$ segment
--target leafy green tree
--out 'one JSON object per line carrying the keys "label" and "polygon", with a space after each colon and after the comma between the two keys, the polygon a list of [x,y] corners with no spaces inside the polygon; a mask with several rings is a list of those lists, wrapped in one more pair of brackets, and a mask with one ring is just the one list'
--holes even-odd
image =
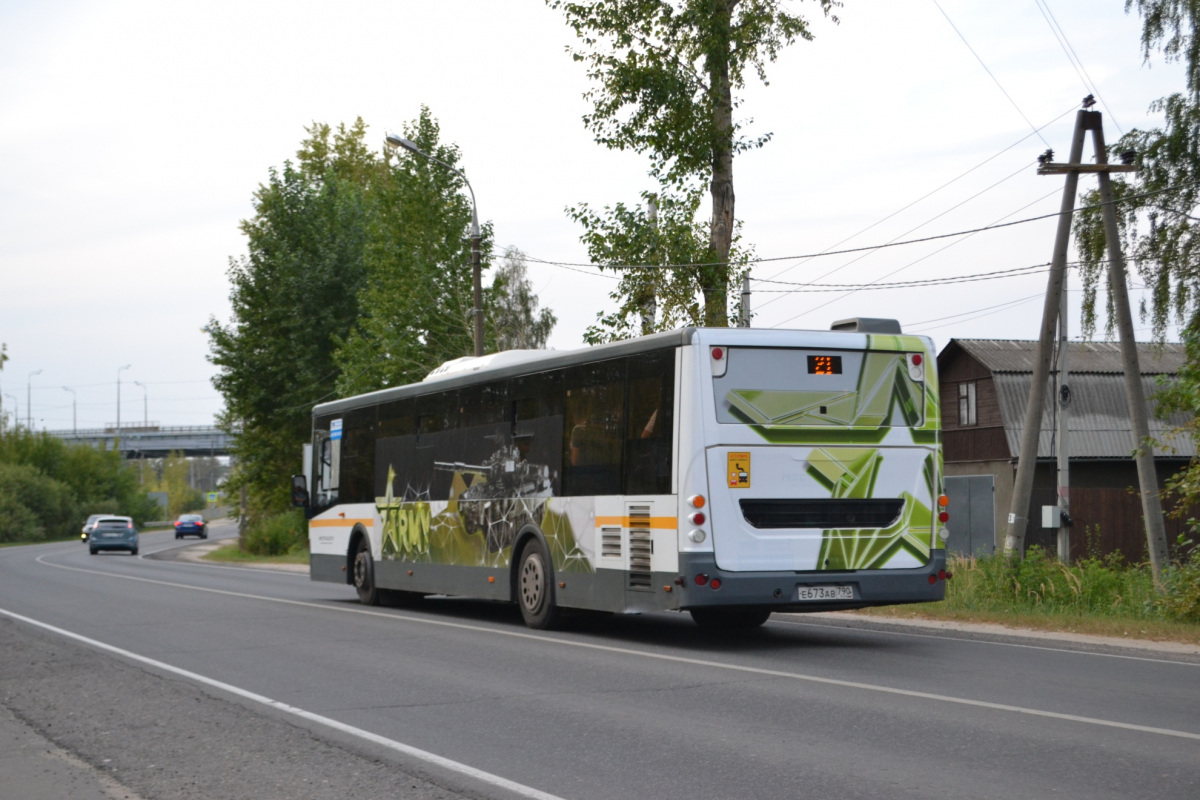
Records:
{"label": "leafy green tree", "polygon": [[[546,0],[551,8],[562,11],[582,45],[571,51],[574,60],[584,63],[595,86],[584,95],[594,108],[583,120],[599,142],[609,148],[650,154],[653,177],[681,189],[707,183],[712,203],[708,254],[696,262],[696,279],[704,299],[704,325],[726,326],[731,269],[729,265],[735,234],[734,155],[766,144],[771,134],[748,137],[744,129],[749,120],[735,119],[734,109],[741,105],[734,92],[744,88],[748,71],[767,84],[766,68],[787,44],[813,38],[806,19],[788,10],[789,0],[589,0],[585,2]],[[841,3],[836,0],[815,0],[826,17]]]}
{"label": "leafy green tree", "polygon": [[[663,265],[695,264],[702,262],[709,254],[708,226],[694,221],[703,193],[697,190],[678,195],[665,186],[659,194],[642,193],[642,204],[633,207],[620,203],[597,212],[585,203],[568,209],[569,215],[585,229],[581,241],[587,246],[590,259],[602,268],[618,269],[622,278],[610,297],[619,304],[614,312],[597,314],[597,323],[587,330],[584,338],[590,344],[617,340],[688,325],[705,325],[704,313],[698,299],[702,295],[701,274],[696,270]],[[739,246],[736,235],[729,263],[744,272],[745,259],[750,255]]]}
{"label": "leafy green tree", "polygon": [[205,498],[202,492],[192,487],[190,479],[192,466],[188,458],[178,452],[171,452],[167,457],[161,460],[161,475],[143,476],[144,485],[148,491],[166,492],[168,500],[167,515],[172,519],[183,513],[204,508]]}
{"label": "leafy green tree", "polygon": [[348,334],[358,315],[358,295],[367,282],[364,255],[370,230],[369,190],[384,173],[381,160],[365,146],[366,127],[360,119],[350,126],[312,125],[294,163],[286,162],[281,170],[270,169],[268,181],[254,193],[255,216],[240,225],[247,238],[248,255],[230,262],[232,320],[225,327],[212,318],[206,329],[210,337],[210,359],[220,370],[213,382],[226,401],[219,423],[229,429],[241,426],[233,451],[238,465],[229,488],[248,488],[251,516],[287,507],[289,475],[299,470],[302,444],[309,439],[311,405],[331,396],[330,389],[340,372],[334,358],[338,340]]}
{"label": "leafy green tree", "polygon": [[[1160,414],[1178,410],[1200,413],[1200,37],[1200,4],[1194,0],[1126,0],[1126,11],[1136,8],[1143,21],[1141,44],[1147,62],[1158,51],[1168,62],[1177,61],[1184,65],[1185,90],[1156,100],[1150,108],[1164,116],[1162,128],[1130,131],[1110,148],[1114,155],[1133,149],[1139,169],[1133,179],[1112,181],[1125,253],[1138,268],[1141,278],[1152,290],[1150,301],[1140,311],[1152,320],[1155,336],[1161,341],[1172,318],[1180,325],[1186,348],[1187,362],[1172,385],[1158,396]],[[1096,325],[1096,289],[1105,279],[1105,236],[1099,210],[1094,208],[1079,215],[1074,234],[1084,265],[1084,329],[1090,333]],[[1200,461],[1194,459],[1186,471],[1170,479],[1183,507],[1200,503]],[[1200,422],[1194,419],[1184,432],[1200,446]],[[1096,206],[1100,200],[1094,191],[1084,198],[1084,206]],[[1110,297],[1106,317],[1107,329],[1111,335],[1113,315]]]}
{"label": "leafy green tree", "polygon": [[549,336],[558,319],[550,309],[538,310],[539,301],[527,276],[527,267],[524,253],[514,247],[505,251],[502,263],[496,271],[491,291],[488,322],[494,336],[497,350],[526,349],[544,349]]}
{"label": "leafy green tree", "polygon": [[[473,354],[473,289],[469,235],[471,207],[462,179],[453,170],[416,155],[385,156],[382,176],[372,190],[372,223],[364,254],[366,279],[357,298],[360,314],[352,329],[338,337],[336,360],[341,370],[336,389],[344,396],[420,380],[441,362]],[[440,142],[440,127],[427,108],[422,108],[418,119],[404,127],[404,135],[426,153],[458,168],[460,153],[457,147]],[[493,242],[490,225],[482,229],[481,263],[487,269]],[[490,349],[495,349],[494,330],[491,334]]]}

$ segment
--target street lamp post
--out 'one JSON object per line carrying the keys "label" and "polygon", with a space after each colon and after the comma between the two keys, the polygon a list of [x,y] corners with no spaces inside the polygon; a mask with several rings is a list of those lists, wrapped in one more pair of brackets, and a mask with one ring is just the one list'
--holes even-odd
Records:
{"label": "street lamp post", "polygon": [[[121,431],[121,424],[120,420],[121,410],[121,372],[130,368],[132,364],[128,364],[118,368],[117,381],[117,408],[116,423],[115,440],[119,443]],[[119,449],[119,444],[116,445]]]}
{"label": "street lamp post", "polygon": [[29,373],[27,384],[27,429],[32,432],[31,390],[31,381],[33,377],[42,373],[44,371],[39,369],[39,370]]}
{"label": "street lamp post", "polygon": [[15,433],[19,425],[19,407],[16,395],[5,393],[4,397],[12,399],[14,409],[13,413],[14,431]]}
{"label": "street lamp post", "polygon": [[134,384],[142,388],[144,395],[144,416],[143,427],[148,429],[148,391],[146,386],[142,383],[138,381],[134,381]]}
{"label": "street lamp post", "polygon": [[73,394],[73,438],[77,440],[77,396],[75,390],[69,387],[64,386],[63,389]]}
{"label": "street lamp post", "polygon": [[423,151],[412,141],[389,133],[385,140],[387,145],[393,148],[403,148],[445,167],[456,173],[465,183],[470,193],[472,205],[471,234],[471,262],[473,278],[474,355],[478,357],[484,355],[483,342],[483,321],[481,275],[481,238],[474,191],[464,173],[448,163]]}

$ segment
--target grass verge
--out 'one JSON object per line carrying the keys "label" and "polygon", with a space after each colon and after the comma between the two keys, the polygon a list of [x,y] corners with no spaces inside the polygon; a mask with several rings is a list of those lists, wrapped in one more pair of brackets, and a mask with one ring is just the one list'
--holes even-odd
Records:
{"label": "grass verge", "polygon": [[265,556],[248,553],[240,548],[236,539],[202,556],[205,561],[256,564],[291,564],[308,565],[309,557],[307,552],[298,552],[279,555],[273,555]]}

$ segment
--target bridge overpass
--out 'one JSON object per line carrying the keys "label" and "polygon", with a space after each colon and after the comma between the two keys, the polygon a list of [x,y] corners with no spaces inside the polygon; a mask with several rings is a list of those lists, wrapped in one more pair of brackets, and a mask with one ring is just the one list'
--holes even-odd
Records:
{"label": "bridge overpass", "polygon": [[175,452],[188,456],[230,456],[230,446],[235,436],[215,426],[151,426],[122,426],[119,433],[115,427],[91,429],[46,431],[48,434],[72,443],[79,443],[107,449],[117,449],[128,458],[160,458]]}

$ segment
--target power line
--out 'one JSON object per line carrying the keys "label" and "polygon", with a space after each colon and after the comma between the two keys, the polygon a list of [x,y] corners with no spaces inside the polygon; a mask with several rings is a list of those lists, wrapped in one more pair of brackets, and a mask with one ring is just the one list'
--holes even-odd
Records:
{"label": "power line", "polygon": [[926,279],[911,281],[883,283],[849,284],[825,284],[790,282],[765,279],[751,279],[758,283],[780,284],[801,287],[796,289],[771,290],[767,289],[756,289],[755,294],[770,293],[795,293],[843,291],[848,289],[865,290],[892,288],[912,288],[974,282],[1012,277],[1019,277],[1044,272],[1051,266],[1048,262],[1028,266],[969,275]]}
{"label": "power line", "polygon": [[[942,14],[955,32],[979,62],[1001,91],[1020,115],[1035,132],[1039,131],[1028,118],[1008,93],[1003,86],[974,49],[937,1],[931,0]],[[1050,145],[1039,132],[1038,136],[1049,149]]]}
{"label": "power line", "polygon": [[[1040,131],[1054,124],[1075,111],[1075,105],[1033,132],[1025,135],[1013,143],[938,187],[853,234],[830,246],[823,254],[852,240],[881,224],[922,202],[1011,150],[1033,136],[1040,135]],[[801,260],[770,277],[775,278],[801,265],[813,256],[797,257]]]}
{"label": "power line", "polygon": [[[733,263],[737,266],[837,255],[849,254],[934,241],[1012,227],[1023,224],[1059,217],[1060,211],[1001,223],[995,223],[976,228],[906,240],[833,251],[775,257],[753,258]],[[690,269],[706,266],[724,266],[731,262],[706,262],[659,264],[598,264],[541,259],[527,254],[525,259],[534,263],[565,268],[583,268],[621,270],[642,269]],[[1157,190],[1130,195],[1114,200],[1114,204],[1121,204],[1175,191],[1200,186],[1200,181],[1192,181]],[[1072,214],[1102,208],[1104,203],[1074,207]],[[1021,208],[1025,208],[1041,200],[1044,196]]]}
{"label": "power line", "polygon": [[[937,250],[930,252],[918,259],[896,269],[876,279],[877,281],[895,274],[908,268],[947,249],[952,246],[959,244],[963,240],[959,239]],[[850,290],[841,298],[835,298],[791,317],[778,324],[785,324],[801,316],[806,315],[829,305],[842,299],[859,290]],[[1042,201],[1054,194],[1058,193],[1057,189],[1054,190],[1024,206],[1011,212],[1000,219],[1003,219],[1021,211],[1030,206]],[[1058,214],[1052,214],[1051,216],[1058,216]],[[969,236],[975,235],[973,231]]]}
{"label": "power line", "polygon": [[1110,119],[1122,135],[1126,133],[1113,114],[1112,110],[1104,100],[1095,83],[1087,72],[1082,61],[1072,47],[1061,25],[1050,9],[1047,0],[1034,0],[1067,58],[1084,84],[1085,90],[1093,94],[1105,107]]}

